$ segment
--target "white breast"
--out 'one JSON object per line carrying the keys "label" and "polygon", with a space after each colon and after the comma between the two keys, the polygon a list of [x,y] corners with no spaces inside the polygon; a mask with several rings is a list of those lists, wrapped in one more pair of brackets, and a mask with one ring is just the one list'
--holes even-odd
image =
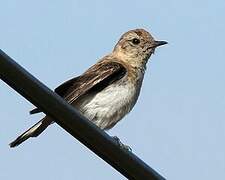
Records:
{"label": "white breast", "polygon": [[90,95],[84,99],[82,101],[78,106],[76,106],[82,113],[86,117],[93,122],[98,126],[103,129],[108,129],[112,127],[130,111],[136,102],[140,90],[140,86],[135,85],[129,82],[123,82],[125,81],[118,83],[114,83],[96,94]]}

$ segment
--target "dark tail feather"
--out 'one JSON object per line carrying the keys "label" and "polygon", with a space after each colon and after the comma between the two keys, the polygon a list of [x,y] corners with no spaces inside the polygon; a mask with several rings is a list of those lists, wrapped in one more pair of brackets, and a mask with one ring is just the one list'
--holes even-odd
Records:
{"label": "dark tail feather", "polygon": [[30,114],[34,114],[42,112],[39,108],[36,108],[34,109],[29,112]]}
{"label": "dark tail feather", "polygon": [[36,137],[44,131],[51,123],[52,122],[50,118],[46,116],[47,117],[45,117],[41,120],[26,131],[18,137],[12,142],[8,145],[12,148],[13,147],[15,147],[19,145],[26,140],[31,137]]}

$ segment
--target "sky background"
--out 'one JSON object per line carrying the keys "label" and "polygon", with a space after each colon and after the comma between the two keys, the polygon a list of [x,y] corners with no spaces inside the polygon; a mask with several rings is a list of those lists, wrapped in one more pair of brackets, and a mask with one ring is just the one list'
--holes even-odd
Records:
{"label": "sky background", "polygon": [[[62,82],[83,72],[100,58],[110,52],[121,35],[128,30],[136,28],[144,28],[152,33],[157,40],[167,40],[169,44],[158,49],[149,62],[140,97],[135,107],[109,134],[118,136],[126,144],[130,145],[134,153],[167,179],[176,180],[198,180],[225,179],[225,45],[225,25],[224,21],[225,13],[225,0],[219,0],[185,0],[156,1],[142,0],[107,1],[103,0],[93,1],[82,0],[52,1],[9,0],[0,2],[0,48],[50,88],[54,89]],[[0,82],[0,115],[1,119],[0,134],[0,179],[9,180],[15,179],[34,180],[44,179],[55,180],[81,180],[91,180],[95,179],[104,180],[126,179],[119,173],[67,133],[61,128],[55,124],[48,128],[46,132],[37,138],[29,140],[17,148],[10,149],[8,144],[22,132],[41,118],[44,114],[30,116],[28,111],[33,108],[32,104],[22,97],[3,82]]]}

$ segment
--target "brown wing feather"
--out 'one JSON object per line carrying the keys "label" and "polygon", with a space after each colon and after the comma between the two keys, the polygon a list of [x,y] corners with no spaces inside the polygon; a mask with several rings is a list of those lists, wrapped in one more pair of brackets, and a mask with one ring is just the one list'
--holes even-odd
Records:
{"label": "brown wing feather", "polygon": [[70,104],[83,95],[92,90],[100,90],[104,88],[115,81],[121,78],[126,74],[126,70],[121,64],[114,62],[110,62],[106,63],[99,63],[93,66],[89,69],[82,75],[78,78],[76,82],[70,87],[64,95],[65,100],[67,100]]}
{"label": "brown wing feather", "polygon": [[[80,97],[88,92],[97,90],[99,91],[103,89],[109,85],[110,84],[121,78],[126,74],[126,70],[124,66],[122,64],[115,62],[107,62],[101,61],[90,68],[82,75],[80,76],[67,81],[55,89],[55,92],[64,98],[70,104],[77,100]],[[32,114],[37,113],[42,111],[37,108],[29,112]]]}

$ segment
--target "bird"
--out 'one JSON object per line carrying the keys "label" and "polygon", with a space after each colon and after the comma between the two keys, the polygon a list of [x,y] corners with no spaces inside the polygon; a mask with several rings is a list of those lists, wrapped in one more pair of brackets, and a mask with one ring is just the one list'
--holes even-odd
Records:
{"label": "bird", "polygon": [[[105,56],[79,76],[71,79],[60,85],[55,90],[55,92],[75,108],[88,119],[103,130],[108,130],[115,126],[124,116],[130,112],[136,103],[140,93],[144,76],[146,69],[146,65],[151,55],[154,54],[156,48],[168,43],[165,41],[156,41],[151,34],[144,29],[133,29],[123,34],[113,49],[112,52]],[[31,137],[36,137],[42,133],[48,126],[55,121],[49,115],[45,115],[42,119],[27,130],[10,143],[10,147],[16,147]],[[30,111],[31,114],[42,112],[38,107]]]}

